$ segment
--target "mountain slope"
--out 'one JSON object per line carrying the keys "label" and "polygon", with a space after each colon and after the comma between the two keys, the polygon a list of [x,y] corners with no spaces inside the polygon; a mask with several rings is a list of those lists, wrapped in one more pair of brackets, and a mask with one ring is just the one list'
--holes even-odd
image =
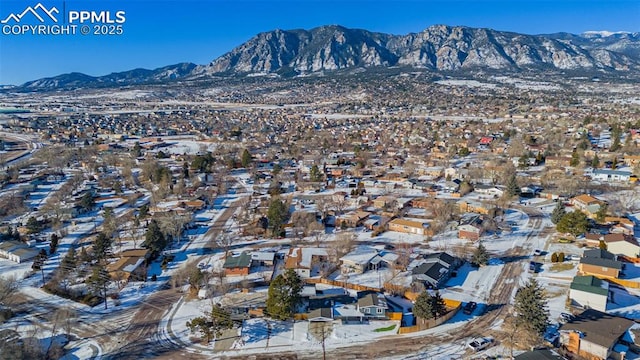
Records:
{"label": "mountain slope", "polygon": [[448,71],[473,68],[505,70],[540,69],[624,71],[639,69],[638,53],[632,49],[640,45],[640,37],[630,37],[614,41],[602,41],[602,35],[581,36],[568,34],[540,35],[527,35],[493,30],[455,26],[436,25],[428,28],[422,32],[405,35],[391,35],[335,26],[326,26],[309,30],[273,31],[259,34],[206,66],[196,69],[195,74],[237,73],[275,73],[285,70],[292,70],[298,73],[304,73],[360,67],[388,66],[401,65]]}
{"label": "mountain slope", "polygon": [[20,87],[26,90],[65,89],[88,87],[94,87],[151,83],[174,80],[182,78],[191,74],[196,65],[191,63],[181,63],[151,70],[145,69],[137,69],[96,77],[76,72],[32,81],[25,83]]}

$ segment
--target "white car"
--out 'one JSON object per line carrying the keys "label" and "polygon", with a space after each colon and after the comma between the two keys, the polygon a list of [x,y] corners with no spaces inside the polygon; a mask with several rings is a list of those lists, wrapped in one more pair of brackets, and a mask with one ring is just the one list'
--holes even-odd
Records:
{"label": "white car", "polygon": [[476,352],[483,350],[490,346],[494,341],[494,339],[489,337],[484,337],[482,338],[478,338],[471,341],[468,345],[469,348]]}

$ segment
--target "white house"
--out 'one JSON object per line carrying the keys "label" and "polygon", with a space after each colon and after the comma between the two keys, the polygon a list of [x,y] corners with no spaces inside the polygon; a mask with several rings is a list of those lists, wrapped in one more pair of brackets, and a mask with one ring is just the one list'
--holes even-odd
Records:
{"label": "white house", "polygon": [[592,173],[592,179],[595,180],[605,182],[629,182],[632,173],[628,171],[613,170],[607,169],[595,169]]}
{"label": "white house", "polygon": [[341,262],[341,273],[345,274],[352,273],[360,274],[365,272],[367,270],[377,268],[383,260],[378,254],[378,250],[368,246],[359,246],[351,252],[340,258]]}
{"label": "white house", "polygon": [[21,263],[29,260],[34,258],[38,255],[39,251],[33,248],[29,248],[26,244],[18,242],[12,241],[6,241],[0,243],[0,256],[4,257],[8,259],[17,263]]}
{"label": "white house", "polygon": [[594,276],[588,275],[590,276],[575,276],[570,286],[569,296],[573,304],[585,308],[592,308],[605,313],[609,296],[609,283]]}

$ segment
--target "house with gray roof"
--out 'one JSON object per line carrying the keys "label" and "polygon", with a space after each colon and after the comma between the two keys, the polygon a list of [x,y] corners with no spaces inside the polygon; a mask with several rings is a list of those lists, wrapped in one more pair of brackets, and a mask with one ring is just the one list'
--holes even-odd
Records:
{"label": "house with gray roof", "polygon": [[560,327],[560,344],[565,350],[582,358],[588,358],[607,359],[611,358],[620,359],[624,358],[624,355],[616,351],[622,338],[634,324],[634,321],[621,317],[609,314],[593,309],[588,309]]}
{"label": "house with gray roof", "polygon": [[358,300],[357,305],[357,310],[364,314],[365,317],[376,318],[386,318],[386,310],[389,309],[383,294],[375,293],[369,293]]}

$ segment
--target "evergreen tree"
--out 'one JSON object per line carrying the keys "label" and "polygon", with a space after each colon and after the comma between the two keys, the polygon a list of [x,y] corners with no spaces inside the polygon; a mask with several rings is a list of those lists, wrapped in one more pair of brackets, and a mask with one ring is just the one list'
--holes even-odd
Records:
{"label": "evergreen tree", "polygon": [[77,262],[75,247],[71,247],[65,256],[62,260],[60,268],[63,272],[63,273],[67,273],[73,270],[75,270]]}
{"label": "evergreen tree", "polygon": [[482,243],[483,242],[479,242],[478,246],[474,252],[471,262],[476,266],[480,266],[487,265],[489,260],[489,255],[486,249]]}
{"label": "evergreen tree", "polygon": [[594,156],[593,160],[592,158],[591,166],[595,169],[599,168],[600,166],[600,161],[598,156],[597,153]]}
{"label": "evergreen tree", "polygon": [[620,149],[621,145],[621,129],[617,126],[615,126],[612,131],[611,135],[613,139],[609,150],[612,152],[618,151]]}
{"label": "evergreen tree", "polygon": [[208,343],[210,342],[214,335],[218,337],[222,334],[223,330],[230,329],[233,327],[233,323],[230,312],[222,308],[219,304],[213,305],[210,312],[204,316],[197,317],[186,322],[186,325],[192,333],[200,332],[203,339]]}
{"label": "evergreen tree", "polygon": [[512,197],[520,194],[520,188],[518,185],[516,175],[514,172],[509,178],[506,185],[506,189],[505,194],[510,197]]}
{"label": "evergreen tree", "polygon": [[41,224],[40,223],[35,217],[32,216],[28,218],[26,226],[27,230],[29,234],[34,234],[40,232],[41,228]]}
{"label": "evergreen tree", "polygon": [[579,166],[580,162],[580,157],[579,153],[575,150],[574,149],[570,162],[570,166],[575,167]]}
{"label": "evergreen tree", "polygon": [[101,232],[97,236],[93,246],[93,254],[95,258],[99,261],[105,260],[111,252],[112,240],[110,237]]}
{"label": "evergreen tree", "polygon": [[601,204],[598,210],[595,215],[596,215],[596,220],[600,223],[604,223],[607,215],[608,210],[608,206],[605,202],[604,204]]}
{"label": "evergreen tree", "polygon": [[250,166],[252,162],[252,157],[248,150],[246,149],[244,149],[241,155],[241,163],[242,167],[246,167],[245,168]]}
{"label": "evergreen tree", "polygon": [[565,207],[563,202],[559,199],[551,215],[550,220],[551,220],[553,224],[558,224],[558,223],[566,213]]}
{"label": "evergreen tree", "polygon": [[576,236],[581,234],[585,232],[588,228],[589,223],[586,215],[579,211],[574,211],[564,215],[561,219],[556,225],[559,232],[570,233]]}
{"label": "evergreen tree", "polygon": [[110,282],[110,275],[104,267],[100,265],[93,266],[92,275],[87,279],[87,284],[91,292],[96,296],[103,297],[105,305],[105,309],[107,309],[107,289]]}
{"label": "evergreen tree", "polygon": [[616,170],[618,166],[618,162],[617,157],[614,157],[612,161],[611,169],[614,170]]}
{"label": "evergreen tree", "polygon": [[547,308],[547,302],[544,295],[544,291],[533,277],[528,283],[518,289],[515,296],[514,307],[517,323],[531,335],[538,337],[544,334],[549,324],[549,312]]}
{"label": "evergreen tree", "polygon": [[157,257],[167,246],[167,241],[164,235],[161,231],[159,225],[155,219],[150,222],[145,235],[145,240],[141,246],[150,250],[153,258]]}
{"label": "evergreen tree", "polygon": [[95,205],[95,200],[91,192],[86,191],[82,197],[79,202],[79,206],[85,211],[91,211]]}
{"label": "evergreen tree", "polygon": [[434,295],[431,297],[433,314],[435,318],[437,318],[445,314],[446,312],[446,306],[444,300],[441,296],[439,292],[440,291],[436,291]]}
{"label": "evergreen tree", "polygon": [[323,175],[320,171],[317,165],[313,164],[310,170],[310,181],[314,182],[318,182],[323,181],[324,176]]}
{"label": "evergreen tree", "polygon": [[267,213],[268,225],[272,232],[273,236],[280,236],[283,231],[283,226],[288,216],[288,212],[285,203],[278,198],[279,197],[274,197],[271,201]]}
{"label": "evergreen tree", "polygon": [[419,294],[419,295],[416,299],[413,308],[413,314],[417,317],[423,319],[430,319],[434,318],[434,309],[433,307],[434,303],[431,297],[428,292],[424,291]]}
{"label": "evergreen tree", "polygon": [[142,154],[141,149],[142,149],[139,142],[136,141],[132,149],[132,156],[135,158],[141,157]]}
{"label": "evergreen tree", "polygon": [[302,289],[302,281],[296,272],[291,269],[287,269],[285,273],[277,276],[270,284],[268,292],[268,297],[266,303],[266,310],[269,316],[281,320],[285,320],[292,317],[300,301],[300,293]]}
{"label": "evergreen tree", "polygon": [[52,233],[50,239],[50,254],[52,254],[56,251],[58,244],[59,240],[59,236],[55,233]]}

